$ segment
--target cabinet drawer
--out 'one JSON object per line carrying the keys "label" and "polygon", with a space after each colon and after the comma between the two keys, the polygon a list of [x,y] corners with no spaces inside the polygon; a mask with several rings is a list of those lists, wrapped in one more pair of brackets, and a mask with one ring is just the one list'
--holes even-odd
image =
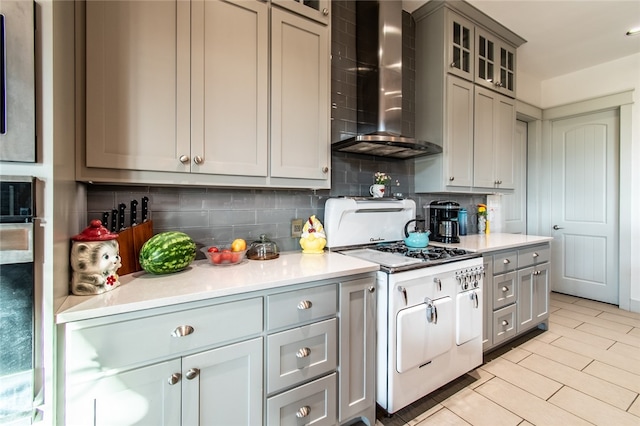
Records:
{"label": "cabinet drawer", "polygon": [[516,335],[516,305],[514,304],[493,312],[493,344],[496,345]]}
{"label": "cabinet drawer", "polygon": [[517,261],[518,257],[516,250],[510,251],[499,253],[493,254],[493,273],[496,275],[515,270],[517,266]]}
{"label": "cabinet drawer", "polygon": [[268,356],[267,391],[271,393],[296,384],[301,381],[327,373],[336,368],[337,364],[337,319],[329,320],[297,328],[268,336],[267,352]]}
{"label": "cabinet drawer", "polygon": [[272,330],[299,325],[335,315],[337,310],[337,286],[334,284],[329,285],[298,290],[268,296],[267,303],[268,329]]}
{"label": "cabinet drawer", "polygon": [[518,251],[518,269],[523,268],[544,263],[550,261],[550,246],[546,244],[520,249]]}
{"label": "cabinet drawer", "polygon": [[337,419],[336,400],[336,373],[335,373],[267,399],[267,424],[272,425],[293,426],[311,424],[315,426],[332,425],[336,424]]}
{"label": "cabinet drawer", "polygon": [[[250,299],[136,319],[83,328],[81,323],[71,323],[67,326],[66,339],[66,362],[68,374],[79,373],[99,374],[103,371],[143,362],[147,363],[171,356],[195,351],[201,348],[218,346],[247,337],[260,334],[263,329],[263,308],[262,297]],[[178,335],[178,330],[183,330],[183,336]]]}
{"label": "cabinet drawer", "polygon": [[516,271],[500,275],[498,275],[493,277],[493,310],[496,310],[517,301],[517,275]]}

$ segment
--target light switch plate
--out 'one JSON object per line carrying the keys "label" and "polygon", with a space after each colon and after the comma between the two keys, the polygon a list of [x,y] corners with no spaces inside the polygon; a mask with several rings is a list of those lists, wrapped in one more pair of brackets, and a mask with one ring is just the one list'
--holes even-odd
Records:
{"label": "light switch plate", "polygon": [[292,238],[298,238],[302,236],[303,220],[301,219],[293,219],[291,223],[291,232]]}

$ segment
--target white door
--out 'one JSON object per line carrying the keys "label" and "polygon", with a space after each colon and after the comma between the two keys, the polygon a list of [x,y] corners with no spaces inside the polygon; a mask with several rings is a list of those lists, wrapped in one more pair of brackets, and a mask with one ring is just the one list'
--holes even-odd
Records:
{"label": "white door", "polygon": [[514,173],[513,192],[502,194],[502,208],[505,225],[505,232],[510,233],[522,234],[526,233],[526,214],[527,180],[526,154],[527,146],[527,123],[517,120],[515,128],[515,136],[513,144],[512,161],[515,166]]}
{"label": "white door", "polygon": [[605,111],[552,122],[552,199],[550,216],[554,240],[552,244],[552,290],[618,305],[618,222],[619,116],[617,111]]}

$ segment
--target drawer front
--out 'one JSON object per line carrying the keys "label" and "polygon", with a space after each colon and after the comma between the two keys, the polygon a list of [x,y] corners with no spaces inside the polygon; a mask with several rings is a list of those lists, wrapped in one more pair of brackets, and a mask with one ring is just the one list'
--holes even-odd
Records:
{"label": "drawer front", "polygon": [[493,271],[494,275],[498,275],[515,270],[517,267],[517,260],[518,258],[516,249],[512,251],[503,252],[501,253],[497,253],[493,255]]}
{"label": "drawer front", "polygon": [[498,275],[493,277],[493,310],[499,309],[517,301],[517,272],[514,272]]}
{"label": "drawer front", "polygon": [[267,388],[268,393],[272,393],[284,388],[292,386],[300,382],[329,372],[335,369],[337,365],[337,319],[329,320],[297,328],[268,336],[267,345],[268,363]]}
{"label": "drawer front", "polygon": [[493,344],[496,345],[516,335],[516,305],[514,304],[493,312]]}
{"label": "drawer front", "polygon": [[551,253],[550,246],[547,244],[520,249],[518,251],[518,268],[523,268],[540,264],[551,261],[550,260]]}
{"label": "drawer front", "polygon": [[312,424],[316,426],[335,425],[337,421],[336,398],[336,373],[335,373],[267,399],[267,425],[294,426]]}
{"label": "drawer front", "polygon": [[268,296],[267,303],[268,328],[270,331],[287,327],[291,327],[335,315],[337,310],[337,288],[336,283],[324,286],[316,287],[304,289]]}
{"label": "drawer front", "polygon": [[199,308],[92,327],[74,329],[72,322],[66,334],[66,362],[68,374],[78,373],[99,374],[105,370],[163,359],[173,355],[221,345],[244,338],[260,334],[263,329],[263,302],[261,297]]}

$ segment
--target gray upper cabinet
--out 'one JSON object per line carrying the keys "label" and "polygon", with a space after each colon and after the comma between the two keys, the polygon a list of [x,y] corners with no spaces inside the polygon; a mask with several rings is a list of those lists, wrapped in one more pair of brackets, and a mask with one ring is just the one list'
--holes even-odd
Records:
{"label": "gray upper cabinet", "polygon": [[491,192],[497,188],[510,190],[514,188],[514,171],[525,165],[515,162],[513,144],[515,124],[515,47],[525,41],[465,2],[431,1],[414,12],[416,23],[416,137],[442,146],[443,153],[415,159],[415,192]]}
{"label": "gray upper cabinet", "polygon": [[163,1],[121,2],[95,0],[80,3],[85,10],[85,48],[79,47],[78,61],[86,66],[86,139],[79,141],[76,180],[116,183],[263,187],[330,188],[329,93],[330,39],[329,16],[322,13],[331,6],[326,2],[312,2],[319,10],[292,0],[277,2],[283,9],[260,0]]}
{"label": "gray upper cabinet", "polygon": [[331,19],[330,12],[330,0],[271,0],[271,3],[291,11],[307,18],[312,19],[325,25],[329,24]]}

